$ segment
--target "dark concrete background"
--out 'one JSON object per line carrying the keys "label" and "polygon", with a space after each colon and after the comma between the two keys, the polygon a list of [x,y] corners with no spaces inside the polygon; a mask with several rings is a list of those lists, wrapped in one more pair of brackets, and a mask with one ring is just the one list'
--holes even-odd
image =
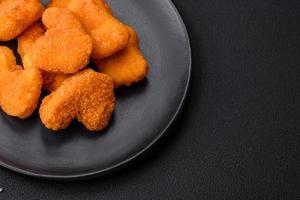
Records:
{"label": "dark concrete background", "polygon": [[0,199],[110,199],[187,199],[276,199],[289,200],[300,199],[300,48],[300,2],[296,0],[184,0],[173,0],[181,14],[187,26],[193,50],[193,68],[191,88],[182,114],[160,143],[140,160],[120,172],[104,178],[77,182],[52,182],[28,177],[0,168],[0,185],[4,190],[0,195]]}

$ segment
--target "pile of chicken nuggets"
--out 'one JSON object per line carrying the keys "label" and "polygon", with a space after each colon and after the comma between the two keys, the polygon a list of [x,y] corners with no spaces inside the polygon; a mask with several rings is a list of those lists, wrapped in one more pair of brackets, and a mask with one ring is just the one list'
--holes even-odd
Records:
{"label": "pile of chicken nuggets", "polygon": [[[84,125],[89,131],[99,131],[107,127],[110,119],[115,109],[116,99],[113,90],[120,86],[129,86],[144,79],[148,71],[148,64],[140,50],[138,36],[133,28],[119,21],[113,14],[109,6],[102,0],[52,0],[46,7],[41,4],[39,0],[0,0],[0,41],[7,41],[17,38],[18,44],[18,52],[22,60],[22,66],[16,64],[16,59],[12,50],[4,46],[0,46],[0,105],[3,111],[9,115],[23,119],[28,118],[39,107],[39,112],[42,123],[49,129],[56,131],[64,129],[69,126],[72,120],[76,119]],[[40,106],[38,105],[42,90],[47,91],[48,95],[44,97]],[[99,69],[96,71],[86,66],[91,62]]]}

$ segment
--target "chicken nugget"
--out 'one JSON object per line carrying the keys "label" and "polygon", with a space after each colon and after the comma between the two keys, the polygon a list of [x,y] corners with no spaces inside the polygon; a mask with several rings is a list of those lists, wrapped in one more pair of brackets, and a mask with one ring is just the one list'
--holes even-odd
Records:
{"label": "chicken nugget", "polygon": [[139,42],[137,34],[133,28],[129,27],[130,35],[130,40],[128,46],[124,49],[110,57],[99,60],[94,60],[94,64],[95,63],[99,71],[108,75],[113,78],[116,87],[123,85],[129,86],[132,84],[142,80],[146,77],[148,70],[148,64],[146,60],[142,54],[139,48]]}
{"label": "chicken nugget", "polygon": [[68,9],[60,8],[48,8],[44,13],[42,19],[44,25],[47,30],[44,35],[43,35],[36,40],[29,49],[24,56],[23,63],[24,67],[35,67],[47,72],[71,74],[79,71],[87,66],[92,50],[92,41],[90,36],[85,31],[80,22]]}
{"label": "chicken nugget", "polygon": [[40,2],[40,0],[0,0],[0,41],[7,41],[12,39],[16,37],[21,33],[29,26],[40,19],[44,10],[43,6]]}
{"label": "chicken nugget", "polygon": [[[0,47],[0,105],[4,112],[11,116],[18,117],[22,119],[29,117],[33,113],[37,106],[41,91],[42,83],[42,78],[39,70],[32,68],[28,69],[24,69],[20,66],[16,66],[16,61],[14,55],[12,51],[6,47]],[[7,58],[7,60],[4,59]]]}
{"label": "chicken nugget", "polygon": [[40,112],[40,117],[44,125],[48,128],[57,131],[66,128],[75,117],[79,122],[83,123],[86,128],[91,131],[98,131],[107,127],[112,114],[115,108],[115,99],[113,87],[113,80],[107,75],[96,72],[91,69],[87,69],[66,79],[59,88],[43,99],[39,112]]}
{"label": "chicken nugget", "polygon": [[85,29],[91,36],[93,41],[93,48],[92,57],[95,59],[99,59],[110,56],[122,49],[126,47],[129,40],[129,32],[127,26],[114,17],[108,5],[102,0],[64,0],[63,2],[60,0],[52,0],[49,6],[52,7],[66,7],[70,10],[76,15],[83,25]]}
{"label": "chicken nugget", "polygon": [[[23,60],[25,54],[31,47],[36,40],[44,34],[45,30],[40,22],[36,22],[23,32],[18,38],[18,52]],[[42,71],[43,83],[43,89],[47,90],[51,92],[58,88],[61,84],[68,76],[67,74],[59,74]]]}

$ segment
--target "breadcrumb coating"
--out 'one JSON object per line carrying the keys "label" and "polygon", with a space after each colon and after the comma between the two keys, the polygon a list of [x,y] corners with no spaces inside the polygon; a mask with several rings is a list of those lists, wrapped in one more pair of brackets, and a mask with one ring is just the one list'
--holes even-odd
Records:
{"label": "breadcrumb coating", "polygon": [[87,69],[66,79],[59,88],[43,99],[40,109],[40,117],[45,126],[50,129],[57,131],[66,128],[75,117],[79,122],[83,123],[86,128],[91,131],[99,131],[107,127],[112,114],[115,108],[115,98],[114,94],[113,81],[109,76],[96,72],[91,69]]}
{"label": "breadcrumb coating", "polygon": [[92,57],[95,59],[99,59],[110,56],[122,49],[126,47],[129,40],[129,32],[127,26],[114,17],[111,10],[107,4],[102,0],[52,0],[48,7],[64,7],[69,9],[76,15],[83,25],[85,29],[90,35],[93,41],[93,48]]}
{"label": "breadcrumb coating", "polygon": [[31,47],[25,55],[23,61],[24,68],[31,67],[35,67],[47,72],[71,74],[79,71],[87,66],[92,50],[92,41],[90,36],[84,30],[80,22],[68,9],[60,8],[47,8],[43,15],[42,20],[46,28],[46,32],[33,43]]}
{"label": "breadcrumb coating", "polygon": [[18,40],[18,49],[17,47],[18,52],[22,59],[24,59],[24,57],[27,51],[29,50],[36,40],[44,34],[45,30],[42,26],[42,23],[40,22],[36,22],[30,26],[17,38]]}
{"label": "breadcrumb coating", "polygon": [[43,5],[40,2],[40,0],[0,0],[0,41],[5,41],[12,40],[20,34],[29,26],[40,19],[43,13],[44,9]]}
{"label": "breadcrumb coating", "polygon": [[4,112],[11,116],[18,117],[22,119],[29,117],[33,113],[37,106],[41,91],[42,83],[42,78],[39,70],[32,68],[28,69],[24,69],[20,66],[17,66],[13,52],[9,48],[5,47],[0,47],[0,105]]}
{"label": "breadcrumb coating", "polygon": [[58,74],[46,72],[42,72],[43,82],[43,89],[47,90],[47,91],[51,92],[57,89],[63,82],[66,79],[72,75],[62,74]]}
{"label": "breadcrumb coating", "polygon": [[139,40],[137,34],[134,29],[129,27],[130,35],[130,40],[128,46],[124,49],[110,57],[100,60],[94,60],[94,64],[95,63],[99,71],[108,75],[113,78],[115,86],[116,87],[123,85],[129,86],[132,84],[142,80],[146,77],[148,70],[148,64],[142,53],[139,48]]}
{"label": "breadcrumb coating", "polygon": [[[29,50],[36,40],[44,34],[45,30],[40,22],[36,22],[24,31],[18,38],[18,52],[23,60],[25,53]],[[42,71],[43,83],[43,89],[47,90],[47,91],[51,92],[58,88],[61,84],[68,76],[67,74],[59,74],[48,72]]]}

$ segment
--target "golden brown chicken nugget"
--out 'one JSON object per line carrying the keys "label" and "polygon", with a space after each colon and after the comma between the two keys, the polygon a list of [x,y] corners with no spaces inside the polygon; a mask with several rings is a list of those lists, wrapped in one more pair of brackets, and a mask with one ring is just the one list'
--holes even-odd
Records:
{"label": "golden brown chicken nugget", "polygon": [[148,70],[148,64],[146,60],[142,54],[139,48],[139,42],[137,34],[132,28],[129,28],[130,32],[130,40],[128,46],[124,49],[112,56],[101,60],[94,61],[99,71],[108,75],[113,78],[116,87],[123,85],[129,86],[132,84],[142,80],[146,77]]}
{"label": "golden brown chicken nugget", "polygon": [[40,19],[44,10],[43,6],[40,2],[40,0],[0,0],[0,41],[7,41],[12,39],[16,37],[21,33],[29,26]]}
{"label": "golden brown chicken nugget", "polygon": [[[12,51],[6,47],[0,47],[0,105],[4,112],[12,116],[18,117],[23,119],[29,117],[33,113],[37,106],[41,91],[42,83],[42,78],[40,73],[38,69],[22,69],[22,67],[15,64],[16,63],[15,58]],[[5,62],[5,56],[8,59]]]}
{"label": "golden brown chicken nugget", "polygon": [[90,55],[92,50],[92,41],[90,36],[84,30],[80,22],[68,9],[60,8],[48,8],[43,15],[42,20],[47,30],[46,30],[45,34],[38,38],[33,44],[24,57],[23,62],[25,68],[33,66],[45,71],[55,73],[64,73],[66,74],[75,73],[82,69],[88,64]]}
{"label": "golden brown chicken nugget", "polygon": [[112,12],[107,4],[102,0],[69,0],[61,2],[61,0],[52,0],[49,6],[52,7],[66,7],[70,10],[76,15],[83,25],[86,31],[91,35],[93,42],[93,48],[92,57],[95,59],[99,59],[110,56],[113,54],[126,47],[129,40],[129,34],[127,26],[115,18],[112,14]]}
{"label": "golden brown chicken nugget", "polygon": [[[20,55],[23,60],[25,54],[31,47],[36,40],[44,34],[45,30],[40,22],[36,22],[24,31],[18,38],[18,52]],[[58,88],[61,84],[68,76],[67,74],[59,74],[48,72],[46,72],[42,71],[43,83],[43,89],[47,90],[51,92]]]}
{"label": "golden brown chicken nugget", "polygon": [[87,69],[66,79],[59,88],[46,97],[44,99],[40,108],[40,118],[46,127],[55,131],[63,129],[67,127],[73,119],[77,118],[78,121],[83,123],[88,130],[93,131],[98,131],[106,128],[108,124],[115,107],[115,98],[113,88],[113,80],[107,75],[96,72],[91,69]]}

